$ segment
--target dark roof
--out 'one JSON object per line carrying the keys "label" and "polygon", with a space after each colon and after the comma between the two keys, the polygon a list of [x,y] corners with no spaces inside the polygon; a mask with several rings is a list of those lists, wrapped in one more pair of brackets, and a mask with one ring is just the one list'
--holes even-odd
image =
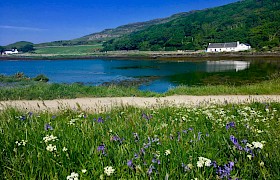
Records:
{"label": "dark roof", "polygon": [[237,42],[230,42],[228,43],[210,43],[208,47],[209,48],[228,48],[237,47]]}

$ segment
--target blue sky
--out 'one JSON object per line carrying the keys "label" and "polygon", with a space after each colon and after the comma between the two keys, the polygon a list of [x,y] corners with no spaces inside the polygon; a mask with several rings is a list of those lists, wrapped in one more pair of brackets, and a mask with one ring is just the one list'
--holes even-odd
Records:
{"label": "blue sky", "polygon": [[19,41],[29,41],[35,43],[46,42],[58,40],[67,40],[83,36],[109,28],[114,28],[121,25],[135,22],[139,22],[166,17],[176,13],[208,8],[227,4],[238,1],[236,0],[152,0],[132,0],[128,1],[124,0],[1,0],[0,5],[0,45],[5,45]]}

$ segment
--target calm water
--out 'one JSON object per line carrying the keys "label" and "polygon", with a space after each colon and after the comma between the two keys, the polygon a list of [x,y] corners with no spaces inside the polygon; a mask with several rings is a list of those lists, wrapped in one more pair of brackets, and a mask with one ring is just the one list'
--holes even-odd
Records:
{"label": "calm water", "polygon": [[[45,74],[50,80],[50,82],[61,83],[71,83],[78,82],[90,85],[98,85],[110,82],[117,82],[127,80],[133,80],[141,78],[149,79],[149,81],[139,86],[139,89],[144,90],[150,90],[158,92],[164,92],[170,88],[181,84],[190,85],[206,84],[207,82],[205,77],[212,76],[216,77],[217,75],[222,77],[227,76],[234,76],[238,75],[243,76],[245,71],[247,76],[251,76],[251,69],[262,67],[258,65],[264,62],[254,63],[247,61],[206,61],[202,62],[166,61],[131,60],[98,60],[47,60],[25,61],[18,61],[14,60],[4,61],[0,61],[0,74],[9,75],[13,75],[18,72],[24,72],[24,74],[30,77],[34,77],[40,74]],[[216,78],[217,83],[224,81],[223,79]],[[272,68],[264,67],[266,69],[270,69]],[[276,69],[279,68],[276,64]],[[252,71],[257,71],[263,68]]]}

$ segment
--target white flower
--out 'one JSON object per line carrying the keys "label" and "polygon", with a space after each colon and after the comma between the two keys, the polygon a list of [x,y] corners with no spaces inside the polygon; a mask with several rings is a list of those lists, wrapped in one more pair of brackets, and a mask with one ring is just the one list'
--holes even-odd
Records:
{"label": "white flower", "polygon": [[262,149],[263,148],[263,144],[260,142],[252,142],[252,143],[254,147],[254,148],[258,148]]}
{"label": "white flower", "polygon": [[43,138],[43,141],[46,143],[50,141],[55,141],[59,139],[55,136],[51,135],[49,136],[48,134],[47,136]]}
{"label": "white flower", "polygon": [[249,159],[250,161],[252,159],[252,155],[247,155],[247,156]]}
{"label": "white flower", "polygon": [[104,173],[108,175],[106,176],[109,176],[114,173],[115,169],[112,168],[112,166],[106,166],[104,169]]}
{"label": "white flower", "polygon": [[82,173],[86,173],[88,171],[86,169],[82,169]]}
{"label": "white flower", "polygon": [[25,146],[28,141],[26,140],[20,140],[22,141],[17,141],[15,142],[17,146]]}
{"label": "white flower", "polygon": [[52,146],[54,145],[50,144],[46,147],[46,150],[52,152],[57,150],[56,145]]}
{"label": "white flower", "polygon": [[167,156],[171,154],[171,153],[170,149],[169,149],[165,151],[165,155]]}
{"label": "white flower", "polygon": [[211,164],[211,160],[203,157],[199,157],[199,161],[197,163],[197,167],[203,167],[203,165],[207,166],[208,168]]}
{"label": "white flower", "polygon": [[201,161],[197,161],[197,167],[200,167],[198,168],[203,167],[203,162]]}
{"label": "white flower", "polygon": [[62,151],[65,152],[68,150],[66,147],[63,147]]}
{"label": "white flower", "polygon": [[78,180],[79,174],[74,172],[72,172],[71,175],[67,176],[67,180]]}
{"label": "white flower", "polygon": [[264,166],[264,162],[262,161],[258,164],[260,164],[260,166]]}

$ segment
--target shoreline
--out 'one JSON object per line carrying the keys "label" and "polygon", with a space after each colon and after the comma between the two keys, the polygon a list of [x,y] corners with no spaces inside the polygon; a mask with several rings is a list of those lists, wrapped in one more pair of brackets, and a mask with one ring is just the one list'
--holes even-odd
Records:
{"label": "shoreline", "polygon": [[0,56],[0,60],[61,60],[72,59],[70,60],[77,59],[77,60],[84,59],[115,59],[146,60],[182,60],[186,61],[209,60],[226,60],[224,59],[231,60],[239,59],[245,60],[254,58],[255,59],[261,59],[280,60],[280,52],[273,53],[267,52],[263,53],[259,52],[248,52],[226,53],[205,53],[191,52],[193,53],[187,52],[173,52],[175,51],[169,52],[144,52],[138,51],[136,52],[113,52],[103,53],[88,55],[52,55],[44,54],[46,55],[34,54],[24,54],[4,56]]}

